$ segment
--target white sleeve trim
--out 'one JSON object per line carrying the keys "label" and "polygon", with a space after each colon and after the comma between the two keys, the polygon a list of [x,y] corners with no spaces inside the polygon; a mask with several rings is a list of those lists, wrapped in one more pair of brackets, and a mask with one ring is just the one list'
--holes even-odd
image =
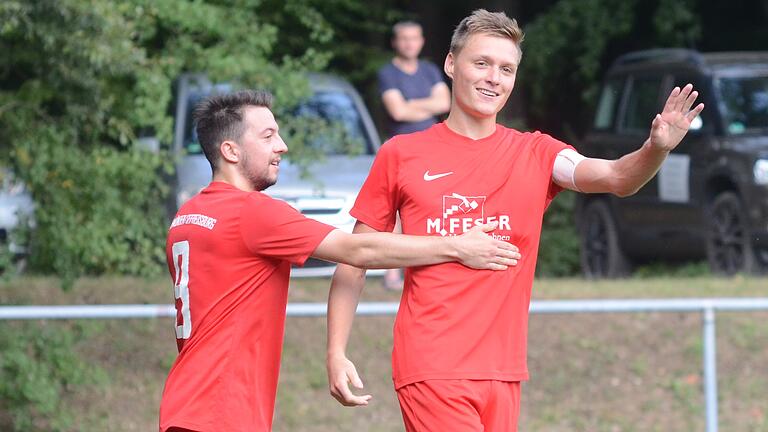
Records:
{"label": "white sleeve trim", "polygon": [[552,178],[557,184],[565,186],[570,189],[580,191],[580,190],[575,183],[575,170],[579,163],[588,158],[571,149],[564,149],[557,154],[553,167]]}

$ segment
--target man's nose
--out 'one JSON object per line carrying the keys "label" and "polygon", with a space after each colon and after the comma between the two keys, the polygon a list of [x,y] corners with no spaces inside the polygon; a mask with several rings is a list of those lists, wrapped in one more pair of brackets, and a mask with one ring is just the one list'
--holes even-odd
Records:
{"label": "man's nose", "polygon": [[273,150],[276,153],[284,153],[288,151],[288,148],[282,137],[278,135],[278,139]]}
{"label": "man's nose", "polygon": [[493,84],[498,84],[500,81],[500,76],[501,72],[500,72],[499,68],[494,67],[490,67],[488,70],[486,78],[488,82],[492,83]]}

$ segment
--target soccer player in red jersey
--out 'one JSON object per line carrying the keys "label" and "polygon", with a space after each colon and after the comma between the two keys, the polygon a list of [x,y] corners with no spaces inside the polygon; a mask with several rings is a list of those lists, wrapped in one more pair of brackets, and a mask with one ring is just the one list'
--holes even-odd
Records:
{"label": "soccer player in red jersey", "polygon": [[170,371],[163,393],[160,409],[160,431],[222,431],[255,432],[271,430],[278,377],[291,264],[302,264],[309,256],[364,267],[383,268],[457,261],[477,269],[502,270],[514,265],[520,257],[516,247],[486,235],[496,224],[478,226],[466,235],[452,240],[426,236],[418,237],[386,233],[353,235],[305,217],[285,202],[271,198],[260,192],[276,182],[282,153],[287,151],[270,108],[272,99],[267,92],[244,91],[210,98],[199,105],[194,114],[200,142],[213,170],[213,182],[180,208],[169,229],[166,250],[169,270],[174,283],[177,314],[176,333],[179,354]]}
{"label": "soccer player in red jersey", "polygon": [[[668,153],[677,146],[704,105],[691,108],[697,96],[691,85],[673,89],[662,111],[652,120],[649,137],[639,149],[616,160],[586,159],[568,145],[545,134],[522,132],[496,124],[496,118],[513,90],[520,60],[523,34],[513,18],[480,9],[464,19],[455,30],[443,68],[453,83],[452,106],[447,120],[424,131],[395,137],[383,145],[350,213],[358,219],[354,232],[391,231],[398,210],[404,233],[442,237],[460,235],[478,223],[497,221],[493,237],[518,245],[523,258],[517,266],[501,272],[478,272],[451,263],[429,266],[411,266],[406,272],[404,290],[395,323],[392,361],[394,384],[407,431],[469,432],[474,431],[517,431],[521,381],[528,379],[526,356],[528,312],[543,214],[551,200],[564,188],[587,193],[611,193],[621,196],[633,194],[655,175]],[[363,286],[364,270],[341,264],[334,275],[329,299],[327,367],[331,394],[345,406],[367,405],[372,396],[353,394],[348,385],[361,389],[363,384],[345,352],[356,305]]]}

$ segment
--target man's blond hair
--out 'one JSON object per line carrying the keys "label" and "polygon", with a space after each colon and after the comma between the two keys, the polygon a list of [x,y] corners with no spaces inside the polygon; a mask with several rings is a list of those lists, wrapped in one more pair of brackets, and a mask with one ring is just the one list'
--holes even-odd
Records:
{"label": "man's blond hair", "polygon": [[457,55],[465,45],[470,36],[476,34],[485,34],[511,39],[519,48],[524,38],[524,34],[518,25],[516,20],[508,17],[504,12],[490,12],[484,9],[479,9],[463,19],[455,29],[451,40],[450,51],[453,55]]}

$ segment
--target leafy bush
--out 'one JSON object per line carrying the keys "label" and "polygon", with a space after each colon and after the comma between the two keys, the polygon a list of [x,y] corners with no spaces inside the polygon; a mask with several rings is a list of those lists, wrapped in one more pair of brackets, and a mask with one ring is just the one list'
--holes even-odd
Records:
{"label": "leafy bush", "polygon": [[[165,236],[163,197],[167,189],[158,173],[162,165],[161,156],[135,148],[120,150],[108,147],[97,147],[89,149],[68,148],[51,134],[48,141],[36,143],[34,151],[39,157],[18,157],[18,168],[35,194],[37,207],[35,228],[30,237],[30,267],[55,272],[68,287],[76,277],[82,274],[125,274],[149,276],[158,273],[164,255],[162,240]],[[17,154],[34,149],[17,146]]]}
{"label": "leafy bush", "polygon": [[74,415],[61,402],[63,394],[73,392],[78,386],[99,384],[105,380],[104,372],[85,363],[74,351],[75,346],[85,335],[84,327],[76,325],[63,325],[59,323],[44,323],[2,323],[0,334],[0,429],[17,431],[44,430],[53,432],[69,430]]}
{"label": "leafy bush", "polygon": [[575,193],[570,191],[562,191],[552,203],[545,214],[541,237],[536,273],[539,277],[558,277],[574,275],[579,271],[579,242],[573,215],[575,200]]}

